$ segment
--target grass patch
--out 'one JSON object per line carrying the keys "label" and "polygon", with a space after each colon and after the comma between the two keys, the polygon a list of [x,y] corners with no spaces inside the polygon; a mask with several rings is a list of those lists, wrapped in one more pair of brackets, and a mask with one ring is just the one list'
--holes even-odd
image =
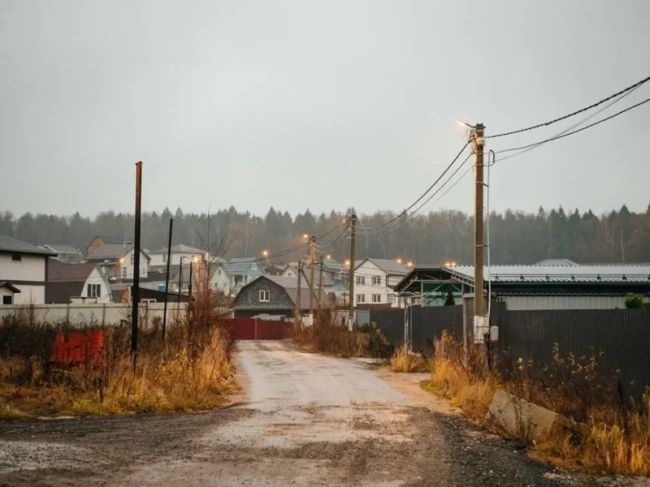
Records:
{"label": "grass patch", "polygon": [[355,328],[351,331],[346,327],[334,322],[328,309],[317,312],[312,326],[294,326],[293,341],[312,351],[331,354],[344,357],[360,357],[370,355],[370,335],[368,331]]}
{"label": "grass patch", "polygon": [[390,369],[394,372],[405,373],[426,372],[431,370],[430,362],[424,358],[421,354],[410,352],[405,346],[401,346],[395,351],[390,360]]}
{"label": "grass patch", "polygon": [[563,357],[555,349],[552,369],[548,375],[556,380],[541,381],[530,374],[533,364],[519,361],[518,374],[505,380],[488,371],[480,349],[470,349],[467,355],[463,354],[462,346],[445,333],[436,344],[430,380],[421,383],[423,389],[449,399],[452,404],[460,408],[474,422],[498,432],[485,418],[495,391],[500,388],[534,403],[541,405],[586,425],[581,432],[558,429],[541,442],[529,445],[531,457],[562,467],[583,470],[590,472],[650,476],[650,393],[645,394],[640,404],[625,405],[614,400],[609,387],[596,372],[597,357]]}

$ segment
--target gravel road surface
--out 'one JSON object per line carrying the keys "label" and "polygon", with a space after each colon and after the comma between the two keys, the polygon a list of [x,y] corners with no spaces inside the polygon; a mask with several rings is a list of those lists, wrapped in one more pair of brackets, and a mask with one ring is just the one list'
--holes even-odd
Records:
{"label": "gravel road surface", "polygon": [[240,402],[223,409],[203,413],[119,418],[95,418],[0,422],[0,485],[204,485],[227,486],[347,485],[364,486],[439,485],[485,486],[498,485],[590,485],[595,479],[571,476],[530,460],[520,445],[485,433],[457,414],[444,402],[420,390],[416,382],[422,377],[370,370],[365,363],[305,352],[284,341],[241,341],[235,358],[245,390]]}

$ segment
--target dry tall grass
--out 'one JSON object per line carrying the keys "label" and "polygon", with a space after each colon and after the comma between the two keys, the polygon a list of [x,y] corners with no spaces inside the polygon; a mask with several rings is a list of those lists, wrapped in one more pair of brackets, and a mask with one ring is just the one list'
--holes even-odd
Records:
{"label": "dry tall grass", "polygon": [[363,330],[355,329],[351,331],[346,327],[333,322],[330,312],[327,310],[322,310],[316,313],[314,324],[308,327],[298,326],[294,327],[293,341],[314,351],[328,353],[348,357],[368,356],[370,347],[370,337],[368,332]]}
{"label": "dry tall grass", "polygon": [[229,355],[230,339],[221,324],[213,294],[199,286],[189,314],[179,317],[179,321],[171,326],[163,343],[158,327],[139,331],[139,343],[136,369],[132,364],[130,352],[130,331],[124,328],[105,328],[106,339],[103,361],[98,367],[90,364],[71,366],[50,363],[56,327],[43,325],[35,326],[11,321],[0,326],[0,338],[17,332],[22,341],[6,340],[0,348],[0,417],[8,418],[56,414],[128,414],[142,412],[188,411],[206,409],[223,403],[225,395],[234,384]]}
{"label": "dry tall grass", "polygon": [[496,388],[501,388],[587,425],[581,432],[557,430],[544,441],[532,446],[531,455],[564,467],[584,469],[590,471],[635,475],[650,475],[650,392],[645,394],[641,406],[631,407],[616,400],[610,386],[596,372],[597,356],[579,358],[570,354],[565,358],[555,349],[553,363],[548,366],[546,382],[534,378],[530,372],[535,364],[519,361],[518,374],[505,380],[487,371],[480,350],[470,349],[468,357],[463,361],[462,347],[445,333],[436,344],[430,382],[424,385],[426,389],[448,398],[477,423],[487,426],[485,418]]}
{"label": "dry tall grass", "polygon": [[422,355],[411,352],[405,346],[401,346],[395,351],[390,360],[390,367],[393,372],[407,373],[420,372],[426,372],[430,370],[430,364]]}

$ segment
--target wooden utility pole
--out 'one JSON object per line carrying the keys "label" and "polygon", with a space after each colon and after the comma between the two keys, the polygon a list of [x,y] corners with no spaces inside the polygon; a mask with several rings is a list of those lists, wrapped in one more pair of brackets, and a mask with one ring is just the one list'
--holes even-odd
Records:
{"label": "wooden utility pole", "polygon": [[299,261],[297,271],[297,283],[296,306],[296,325],[301,327],[301,282],[302,266],[302,262]]}
{"label": "wooden utility pole", "polygon": [[171,256],[172,235],[173,229],[173,218],[171,218],[169,222],[169,226],[168,247],[167,251],[166,274],[165,288],[164,307],[163,315],[162,332],[162,339],[165,340],[167,317],[168,300],[169,292],[170,264]]}
{"label": "wooden utility pole", "polygon": [[318,308],[320,309],[322,305],[322,299],[323,277],[323,257],[324,256],[320,255],[319,260],[319,277],[318,298]]}
{"label": "wooden utility pole", "polygon": [[355,277],[354,273],[355,267],[355,255],[356,233],[356,225],[357,219],[356,214],[352,213],[350,217],[351,244],[350,249],[349,289],[349,329],[352,330],[354,318],[354,293]]}
{"label": "wooden utility pole", "polygon": [[136,162],[136,183],[135,206],[135,219],[134,240],[133,281],[131,290],[132,310],[131,347],[131,353],[134,370],[137,362],[138,321],[140,262],[141,243],[140,241],[141,221],[141,203],[142,181],[142,161]]}
{"label": "wooden utility pole", "polygon": [[[478,122],[473,129],[471,137],[475,154],[476,161],[475,168],[475,182],[474,243],[474,323],[479,325],[479,329],[483,330],[485,325],[484,321],[485,311],[483,291],[484,283],[484,181],[484,125]],[[481,338],[474,336],[475,341],[482,341]]]}
{"label": "wooden utility pole", "polygon": [[314,287],[315,271],[316,249],[316,237],[311,235],[310,240],[310,252],[309,256],[310,272],[309,286],[310,290],[309,303],[311,319],[313,325],[314,315]]}

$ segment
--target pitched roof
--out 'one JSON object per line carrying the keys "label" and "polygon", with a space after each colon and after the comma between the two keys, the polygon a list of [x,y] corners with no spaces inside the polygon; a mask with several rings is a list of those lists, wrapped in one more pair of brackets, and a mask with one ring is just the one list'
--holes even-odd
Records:
{"label": "pitched roof", "polygon": [[64,304],[69,303],[71,297],[77,297],[81,295],[83,291],[83,281],[59,281],[55,282],[49,281],[46,285],[46,297],[45,299],[48,304]]}
{"label": "pitched roof", "polygon": [[548,258],[550,259],[545,259],[541,261],[534,264],[536,266],[575,266],[580,265],[566,258]]}
{"label": "pitched roof", "polygon": [[[650,283],[650,264],[599,264],[595,265],[503,265],[491,266],[489,270],[485,266],[484,273],[486,280],[489,275],[493,283],[571,283],[575,282],[590,283]],[[472,282],[474,278],[474,266],[458,266],[454,267],[443,267],[454,276]]]}
{"label": "pitched roof", "polygon": [[51,256],[55,256],[56,253],[38,246],[20,240],[10,236],[0,235],[0,252],[13,252],[17,253],[41,255]]}
{"label": "pitched roof", "polygon": [[6,288],[10,289],[13,293],[20,293],[21,291],[16,287],[9,282],[7,281],[0,281],[0,288]]}
{"label": "pitched roof", "polygon": [[76,255],[81,253],[79,249],[71,245],[63,244],[43,244],[42,247],[52,251],[59,255],[64,254],[71,254]]}
{"label": "pitched roof", "polygon": [[228,261],[229,262],[222,264],[227,273],[231,274],[244,273],[249,272],[252,268],[257,267],[257,259],[253,257],[248,258],[233,258]]}
{"label": "pitched roof", "polygon": [[[172,245],[171,250],[172,253],[179,253],[200,254],[205,254],[207,251],[200,249],[183,244],[178,244],[176,245]],[[154,254],[167,254],[167,247],[156,250],[149,251]]]}
{"label": "pitched roof", "polygon": [[374,264],[383,271],[388,274],[395,275],[406,275],[410,270],[409,268],[401,264],[394,260],[390,259],[371,258],[367,258],[359,261],[355,261],[355,269],[361,265],[366,261],[372,262]]}
{"label": "pitched roof", "polygon": [[[133,249],[133,245],[126,245],[122,243],[106,243],[98,247],[90,250],[87,256],[88,260],[114,260],[123,256]],[[144,250],[143,251],[147,259],[151,259]]]}
{"label": "pitched roof", "polygon": [[56,261],[50,261],[48,267],[48,282],[84,282],[97,266],[93,263],[64,263]]}

